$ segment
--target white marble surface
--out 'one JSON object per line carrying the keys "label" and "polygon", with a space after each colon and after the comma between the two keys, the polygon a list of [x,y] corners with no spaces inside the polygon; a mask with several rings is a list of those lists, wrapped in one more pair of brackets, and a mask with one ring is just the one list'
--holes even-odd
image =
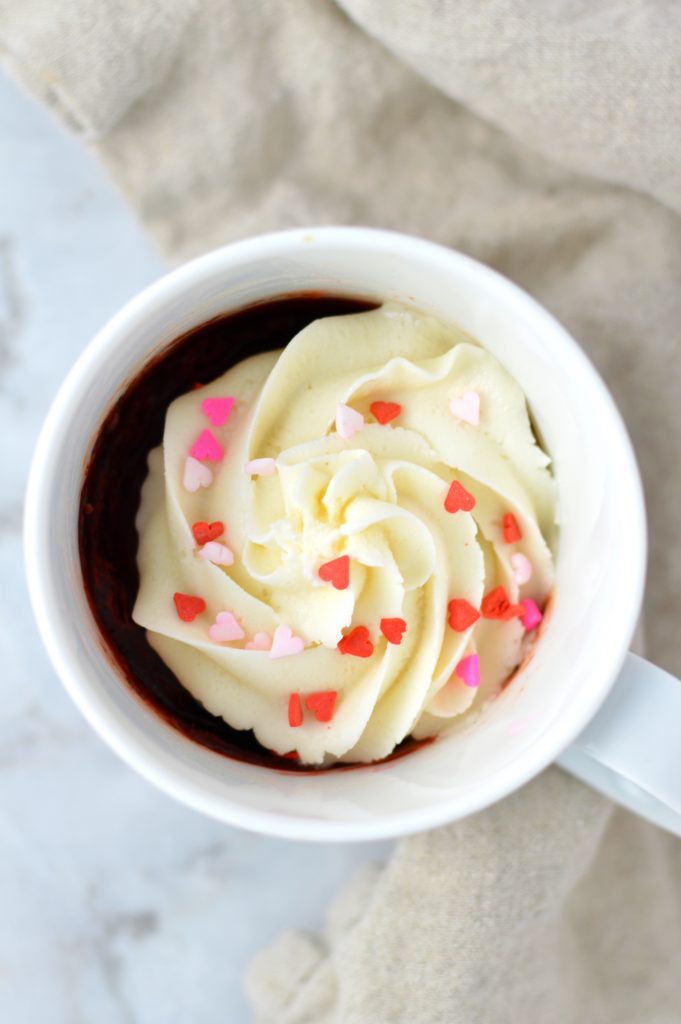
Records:
{"label": "white marble surface", "polygon": [[249,1020],[240,974],[251,955],[287,926],[319,927],[330,899],[361,861],[383,858],[387,845],[317,846],[271,840],[234,830],[203,818],[165,797],[131,772],[94,735],[64,693],[39,642],[27,599],[20,543],[22,500],[31,453],[43,415],[63,375],[96,329],[127,298],[163,270],[162,263],[91,156],[7,79],[0,81],[0,633],[0,1020],[20,1024],[239,1024]]}

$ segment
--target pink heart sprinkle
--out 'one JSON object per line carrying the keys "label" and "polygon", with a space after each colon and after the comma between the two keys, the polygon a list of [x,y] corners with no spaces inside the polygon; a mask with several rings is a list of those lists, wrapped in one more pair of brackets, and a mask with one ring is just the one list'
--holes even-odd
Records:
{"label": "pink heart sprinkle", "polygon": [[228,611],[224,611],[217,614],[215,623],[209,627],[208,633],[210,638],[217,642],[225,642],[242,639],[245,635],[244,631],[232,612]]}
{"label": "pink heart sprinkle", "polygon": [[535,602],[531,599],[527,598],[520,601],[520,603],[524,609],[524,614],[520,616],[520,620],[525,628],[528,632],[534,630],[543,619],[542,613]]}
{"label": "pink heart sprinkle", "polygon": [[466,686],[473,688],[478,687],[480,683],[480,675],[479,656],[476,654],[471,654],[461,659],[455,669],[455,674],[463,681]]}
{"label": "pink heart sprinkle", "polygon": [[294,635],[290,627],[283,625],[278,625],[274,631],[269,657],[273,659],[297,654],[303,651],[304,645],[304,641],[299,637]]}
{"label": "pink heart sprinkle", "polygon": [[249,650],[266,651],[270,651],[272,644],[272,639],[267,632],[256,632],[251,640],[245,644],[245,649]]}
{"label": "pink heart sprinkle", "polygon": [[198,553],[199,558],[219,565],[231,565],[235,562],[233,553],[229,547],[217,541],[211,541],[202,546]]}
{"label": "pink heart sprinkle", "polygon": [[462,396],[451,400],[449,406],[450,410],[455,417],[468,423],[475,426],[479,425],[480,409],[480,394],[474,391],[465,391]]}
{"label": "pink heart sprinkle", "polygon": [[338,434],[342,439],[347,440],[351,439],[355,434],[363,428],[364,424],[364,418],[360,413],[346,405],[338,403],[336,413],[336,430]]}
{"label": "pink heart sprinkle", "polygon": [[510,558],[510,562],[513,569],[513,577],[515,582],[520,586],[529,581],[533,573],[533,567],[528,558],[521,553],[513,553]]}
{"label": "pink heart sprinkle", "polygon": [[185,462],[183,478],[183,485],[186,490],[190,492],[195,492],[201,487],[209,487],[213,480],[213,472],[208,468],[191,456],[188,456]]}
{"label": "pink heart sprinkle", "polygon": [[199,435],[191,447],[190,454],[193,458],[199,460],[220,461],[223,456],[223,449],[210,430],[204,429]]}
{"label": "pink heart sprinkle", "polygon": [[276,461],[272,458],[259,458],[246,463],[244,467],[246,473],[251,475],[262,476],[272,476],[276,471]]}
{"label": "pink heart sprinkle", "polygon": [[234,397],[214,397],[203,399],[201,403],[201,409],[204,414],[213,425],[217,427],[224,425],[230,414],[235,403]]}

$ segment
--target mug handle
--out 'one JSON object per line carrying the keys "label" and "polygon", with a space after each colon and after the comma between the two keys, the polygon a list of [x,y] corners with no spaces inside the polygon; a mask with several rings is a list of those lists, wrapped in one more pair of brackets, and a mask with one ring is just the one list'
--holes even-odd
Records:
{"label": "mug handle", "polygon": [[637,655],[628,653],[619,677],[604,704],[578,738],[556,760],[560,766],[604,795],[657,825],[681,837],[681,681]]}

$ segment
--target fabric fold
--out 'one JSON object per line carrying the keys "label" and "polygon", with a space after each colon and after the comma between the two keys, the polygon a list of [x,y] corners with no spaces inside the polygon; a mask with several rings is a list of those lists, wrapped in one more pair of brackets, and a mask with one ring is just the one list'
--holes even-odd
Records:
{"label": "fabric fold", "polygon": [[[681,918],[666,896],[677,889],[681,862],[681,842],[637,820],[554,768],[493,808],[448,827],[403,840],[385,869],[365,868],[333,906],[328,927],[311,960],[310,937],[290,931],[256,959],[246,981],[258,1024],[451,1024],[535,1022],[539,1024],[613,1024],[674,1024],[681,1004],[681,983],[674,965],[681,938]],[[290,980],[281,988],[282,971]]]}
{"label": "fabric fold", "polygon": [[678,171],[681,154],[681,136],[668,128],[681,124],[681,7],[663,0],[624,0],[599,6],[584,0],[513,0],[481,4],[475,0],[453,0],[445,13],[429,0],[401,0],[386,17],[386,5],[372,0],[337,0],[353,20],[432,85],[479,116],[568,169],[608,182],[641,190],[681,212],[681,177]]}
{"label": "fabric fold", "polygon": [[172,66],[180,48],[188,43],[187,30],[201,0],[153,0],[141,3],[136,0],[109,0],[105,3],[71,0],[0,0],[0,57],[18,79],[72,129],[89,141],[100,140],[115,127],[139,99],[160,84]]}

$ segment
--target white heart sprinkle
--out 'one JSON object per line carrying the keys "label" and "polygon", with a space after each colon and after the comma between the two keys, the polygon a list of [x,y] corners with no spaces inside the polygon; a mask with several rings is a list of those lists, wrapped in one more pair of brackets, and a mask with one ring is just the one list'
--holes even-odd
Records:
{"label": "white heart sprinkle", "polygon": [[280,625],[276,627],[273,635],[271,648],[269,652],[269,657],[273,659],[300,653],[304,647],[304,641],[299,637],[294,635],[290,627],[284,625]]}
{"label": "white heart sprinkle", "polygon": [[215,623],[209,627],[208,633],[210,638],[217,642],[225,642],[242,639],[245,635],[244,631],[237,620],[233,613],[229,611],[224,611],[217,614]]}
{"label": "white heart sprinkle", "polygon": [[342,439],[347,440],[351,439],[355,434],[363,428],[364,424],[364,417],[360,413],[346,405],[338,403],[336,413],[336,430],[338,434]]}
{"label": "white heart sprinkle", "polygon": [[245,644],[245,649],[249,650],[266,651],[270,651],[272,644],[272,639],[267,632],[256,632],[251,640]]}
{"label": "white heart sprinkle", "polygon": [[470,424],[475,426],[479,425],[480,411],[480,396],[478,392],[472,391],[465,391],[462,396],[451,400],[449,406],[450,410],[455,417]]}
{"label": "white heart sprinkle", "polygon": [[260,458],[246,462],[244,469],[247,474],[259,476],[272,476],[276,471],[276,461],[272,458]]}
{"label": "white heart sprinkle", "polygon": [[217,541],[211,541],[202,546],[198,553],[199,558],[220,565],[231,565],[235,562],[233,553],[229,547]]}
{"label": "white heart sprinkle", "polygon": [[514,580],[518,585],[522,585],[530,579],[533,573],[533,568],[532,564],[526,556],[519,552],[511,555],[510,562],[513,569],[513,576]]}
{"label": "white heart sprinkle", "polygon": [[213,480],[213,474],[210,468],[191,456],[188,456],[185,463],[183,478],[183,485],[186,490],[190,492],[195,492],[201,487],[209,487]]}

